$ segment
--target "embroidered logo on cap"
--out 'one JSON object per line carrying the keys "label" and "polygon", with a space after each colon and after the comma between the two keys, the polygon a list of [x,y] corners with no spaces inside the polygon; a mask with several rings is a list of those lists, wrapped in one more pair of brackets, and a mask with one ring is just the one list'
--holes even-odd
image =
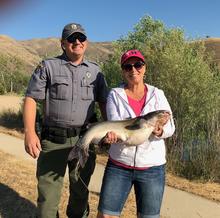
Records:
{"label": "embroidered logo on cap", "polygon": [[72,24],[71,27],[72,29],[76,30],[77,29],[77,25],[76,24]]}

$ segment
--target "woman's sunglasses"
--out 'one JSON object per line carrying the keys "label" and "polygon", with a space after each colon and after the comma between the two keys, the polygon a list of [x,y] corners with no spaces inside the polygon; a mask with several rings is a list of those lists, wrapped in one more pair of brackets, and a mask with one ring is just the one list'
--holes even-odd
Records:
{"label": "woman's sunglasses", "polygon": [[133,67],[137,70],[140,70],[145,64],[145,63],[140,61],[138,62],[137,62],[133,64],[124,64],[122,65],[122,69],[126,71],[131,71]]}
{"label": "woman's sunglasses", "polygon": [[67,39],[67,41],[70,43],[75,43],[77,39],[81,42],[81,43],[86,41],[87,39],[87,38],[84,34],[78,33],[77,33],[70,35]]}

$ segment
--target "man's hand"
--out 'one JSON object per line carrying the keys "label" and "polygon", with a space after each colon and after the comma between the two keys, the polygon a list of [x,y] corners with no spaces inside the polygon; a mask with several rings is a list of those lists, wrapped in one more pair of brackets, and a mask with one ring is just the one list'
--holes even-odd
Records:
{"label": "man's hand", "polygon": [[36,109],[36,102],[33,98],[29,97],[25,97],[24,103],[23,114],[24,127],[25,137],[24,143],[26,152],[32,156],[33,158],[37,158],[38,157],[41,150],[41,146],[40,141],[35,131],[35,127]]}
{"label": "man's hand", "polygon": [[162,136],[163,132],[163,128],[166,123],[167,123],[170,118],[170,114],[169,113],[165,113],[163,117],[164,118],[162,118],[159,120],[158,121],[156,124],[155,128],[153,132],[154,135],[158,137]]}
{"label": "man's hand", "polygon": [[25,148],[26,152],[34,158],[40,157],[39,156],[39,154],[41,150],[41,146],[40,141],[36,133],[36,132],[30,132],[25,133],[25,138],[24,142],[25,144]]}

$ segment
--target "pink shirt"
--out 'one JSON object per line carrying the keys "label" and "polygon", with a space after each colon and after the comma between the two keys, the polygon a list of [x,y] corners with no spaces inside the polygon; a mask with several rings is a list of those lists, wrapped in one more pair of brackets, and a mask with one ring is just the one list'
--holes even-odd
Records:
{"label": "pink shirt", "polygon": [[136,116],[140,116],[142,110],[145,104],[146,97],[147,93],[147,88],[145,85],[144,96],[139,100],[137,100],[132,98],[127,95],[128,100],[129,104],[133,110],[135,112]]}

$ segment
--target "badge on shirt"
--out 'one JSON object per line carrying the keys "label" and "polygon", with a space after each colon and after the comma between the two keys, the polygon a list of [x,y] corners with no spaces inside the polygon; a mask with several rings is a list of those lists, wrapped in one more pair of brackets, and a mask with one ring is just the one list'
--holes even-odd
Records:
{"label": "badge on shirt", "polygon": [[87,71],[86,73],[86,77],[89,79],[91,77],[91,73]]}

